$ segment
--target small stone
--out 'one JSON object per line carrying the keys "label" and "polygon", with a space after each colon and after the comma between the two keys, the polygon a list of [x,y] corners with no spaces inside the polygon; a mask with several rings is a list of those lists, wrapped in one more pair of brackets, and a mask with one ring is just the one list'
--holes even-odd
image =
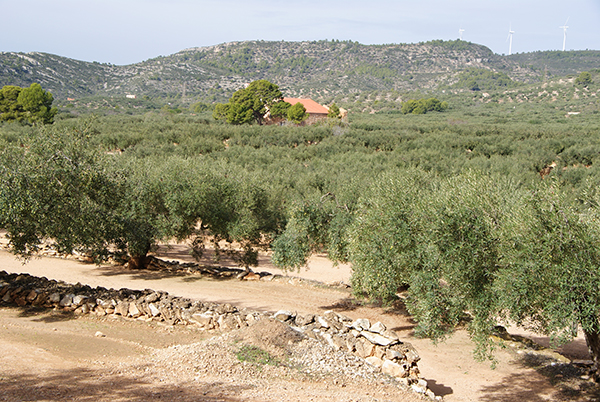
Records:
{"label": "small stone", "polygon": [[212,327],[214,318],[212,313],[205,312],[207,313],[197,313],[192,315],[192,320],[201,327],[204,328],[210,329]]}
{"label": "small stone", "polygon": [[315,315],[311,314],[306,314],[308,315],[304,316],[297,315],[295,319],[296,325],[301,326],[305,326],[310,324],[314,322],[315,318]]}
{"label": "small stone", "polygon": [[26,300],[29,302],[31,302],[37,298],[38,294],[35,290],[31,290],[26,297]]}
{"label": "small stone", "polygon": [[387,346],[397,342],[397,341],[390,339],[378,334],[367,331],[362,331],[360,334],[370,342],[377,345],[383,346]]}
{"label": "small stone", "polygon": [[159,315],[160,313],[160,311],[154,303],[150,303],[149,305],[148,303],[148,309],[149,309],[152,316],[153,317],[155,317]]}
{"label": "small stone", "polygon": [[139,309],[136,304],[137,303],[131,302],[133,303],[129,303],[129,306],[127,314],[132,317],[135,318],[139,317],[141,314],[140,310]]}
{"label": "small stone", "polygon": [[61,299],[61,297],[59,293],[53,293],[49,295],[48,300],[52,303],[59,303]]}
{"label": "small stone", "polygon": [[378,322],[374,324],[369,328],[369,331],[374,333],[383,334],[384,331],[386,331],[386,328],[384,324],[380,322]]}
{"label": "small stone", "polygon": [[94,336],[97,337],[106,337],[106,335],[99,331],[97,331]]}
{"label": "small stone", "polygon": [[401,365],[389,360],[384,360],[382,367],[382,372],[397,378],[403,378],[408,376],[408,372],[405,367]]}
{"label": "small stone", "polygon": [[148,303],[153,303],[159,300],[160,299],[160,295],[158,293],[154,292],[155,293],[150,294],[145,297],[145,301]]}
{"label": "small stone", "polygon": [[67,294],[60,300],[59,305],[59,306],[64,307],[70,307],[72,304],[74,295],[72,294]]}
{"label": "small stone", "polygon": [[328,320],[323,317],[319,316],[316,317],[316,322],[323,328],[329,328],[330,326],[330,324]]}
{"label": "small stone", "polygon": [[289,311],[283,310],[279,310],[279,311],[275,313],[273,317],[278,320],[284,322],[292,318],[293,317],[293,313]]}
{"label": "small stone", "polygon": [[129,309],[129,303],[127,302],[118,302],[115,308],[115,314],[118,314],[123,316],[127,316]]}
{"label": "small stone", "polygon": [[87,302],[88,297],[83,295],[77,295],[73,297],[72,301],[72,305],[77,307],[82,305],[86,300]]}
{"label": "small stone", "polygon": [[367,363],[371,364],[371,365],[376,367],[381,368],[383,364],[383,361],[379,358],[374,356],[370,356],[365,359]]}
{"label": "small stone", "polygon": [[389,349],[387,349],[386,352],[386,358],[389,360],[393,361],[397,360],[401,360],[405,358],[405,356],[401,353],[395,350]]}
{"label": "small stone", "polygon": [[370,323],[368,319],[357,319],[352,323],[352,327],[359,331],[366,330],[368,330],[370,327]]}

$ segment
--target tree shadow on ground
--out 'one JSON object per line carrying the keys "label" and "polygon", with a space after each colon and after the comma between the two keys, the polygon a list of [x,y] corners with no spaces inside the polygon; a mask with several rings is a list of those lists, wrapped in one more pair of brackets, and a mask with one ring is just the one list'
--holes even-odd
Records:
{"label": "tree shadow on ground", "polygon": [[542,375],[536,377],[520,374],[514,374],[507,377],[500,383],[482,388],[482,401],[509,402],[520,400],[524,401],[539,402],[551,400],[556,401],[600,401],[600,387],[587,379],[587,371],[571,364],[561,363],[549,357],[533,353],[524,353],[518,362],[522,366],[534,369],[538,373]]}
{"label": "tree shadow on ground", "polygon": [[338,301],[330,305],[326,306],[320,306],[320,308],[325,310],[348,311],[353,311],[364,305],[352,297],[348,297],[350,298],[345,298]]}
{"label": "tree shadow on ground", "polygon": [[4,305],[3,308],[9,308],[19,310],[18,317],[25,318],[36,317],[32,320],[38,322],[43,322],[47,323],[68,321],[73,320],[77,318],[72,312],[60,311],[55,311],[48,308],[42,307],[32,307],[28,306],[22,307],[10,305]]}
{"label": "tree shadow on ground", "polygon": [[111,277],[116,276],[129,276],[133,279],[144,280],[157,280],[178,277],[184,277],[190,275],[190,274],[183,272],[177,272],[165,270],[136,270],[126,269],[121,266],[102,266],[97,268],[97,271],[103,276]]}
{"label": "tree shadow on ground", "polygon": [[443,396],[441,397],[448,395],[453,394],[453,390],[452,388],[436,382],[436,380],[428,379],[426,379],[429,389],[434,392],[436,396]]}
{"label": "tree shadow on ground", "polygon": [[160,401],[211,402],[215,401],[229,402],[242,401],[237,396],[242,391],[252,387],[226,384],[220,382],[204,383],[203,382],[182,384],[157,384],[148,380],[99,371],[78,368],[54,372],[49,374],[33,374],[8,375],[0,373],[0,401],[30,401],[69,400],[111,402],[124,400],[132,402]]}

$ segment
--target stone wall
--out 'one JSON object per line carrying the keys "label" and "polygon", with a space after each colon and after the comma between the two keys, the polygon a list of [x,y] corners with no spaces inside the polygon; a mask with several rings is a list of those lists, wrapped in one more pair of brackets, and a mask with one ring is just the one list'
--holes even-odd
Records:
{"label": "stone wall", "polygon": [[23,274],[10,274],[0,270],[0,305],[11,305],[47,308],[80,314],[93,314],[101,316],[112,314],[135,319],[164,322],[169,325],[192,325],[203,331],[219,330],[224,331],[235,330],[252,324],[265,317],[272,317],[286,323],[306,336],[325,342],[337,349],[353,353],[410,388],[433,399],[438,399],[427,386],[427,382],[419,377],[418,354],[411,344],[402,341],[381,322],[371,323],[366,319],[353,320],[333,311],[327,311],[321,316],[312,314],[303,316],[287,311],[279,311],[273,315],[267,313],[238,308],[230,304],[216,304],[172,296],[165,292],[159,292],[149,289],[141,291],[126,289],[115,290],[78,284],[74,285]]}

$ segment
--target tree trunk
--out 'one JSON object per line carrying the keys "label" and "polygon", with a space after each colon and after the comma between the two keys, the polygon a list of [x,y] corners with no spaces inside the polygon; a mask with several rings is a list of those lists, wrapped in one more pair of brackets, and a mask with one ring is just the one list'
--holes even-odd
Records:
{"label": "tree trunk", "polygon": [[145,269],[150,259],[147,255],[142,255],[144,256],[131,256],[128,262],[128,267],[131,269]]}
{"label": "tree trunk", "polygon": [[600,334],[599,330],[591,331],[584,330],[585,337],[586,341],[593,364],[591,373],[592,377],[595,382],[600,382],[600,375],[598,370],[600,361]]}

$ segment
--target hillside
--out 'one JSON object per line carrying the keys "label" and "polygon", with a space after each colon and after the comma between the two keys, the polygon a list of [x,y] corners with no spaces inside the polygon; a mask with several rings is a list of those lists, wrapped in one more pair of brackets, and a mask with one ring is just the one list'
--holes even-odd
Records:
{"label": "hillside", "polygon": [[568,52],[539,52],[507,56],[496,55],[485,46],[457,40],[453,41],[436,41],[414,44],[364,45],[350,41],[278,42],[253,41],[228,43],[207,47],[187,49],[168,56],[162,56],[131,65],[121,66],[95,62],[91,63],[43,53],[0,53],[0,85],[27,86],[37,81],[60,101],[68,98],[99,97],[123,97],[128,94],[147,100],[153,98],[170,99],[181,105],[198,101],[211,102],[226,100],[234,90],[255,79],[266,79],[278,84],[288,96],[306,96],[321,100],[361,93],[378,91],[403,93],[466,86],[460,72],[476,70],[502,75],[506,80],[524,83],[538,82],[544,77],[576,73],[600,65],[600,51]]}
{"label": "hillside", "polygon": [[38,81],[59,99],[98,95],[103,96],[131,94],[153,97],[187,97],[207,101],[226,99],[233,90],[254,79],[268,79],[278,84],[291,96],[308,96],[317,97],[377,90],[411,91],[418,89],[433,89],[440,85],[450,83],[458,70],[475,67],[505,72],[518,81],[530,81],[538,79],[539,73],[532,69],[520,67],[518,63],[494,54],[485,46],[459,41],[438,41],[416,44],[364,45],[354,42],[325,41],[309,42],[274,42],[255,41],[229,43],[209,47],[188,49],[169,56],[155,58],[140,63],[124,66],[84,62],[45,53],[0,53],[0,84],[25,86]]}

